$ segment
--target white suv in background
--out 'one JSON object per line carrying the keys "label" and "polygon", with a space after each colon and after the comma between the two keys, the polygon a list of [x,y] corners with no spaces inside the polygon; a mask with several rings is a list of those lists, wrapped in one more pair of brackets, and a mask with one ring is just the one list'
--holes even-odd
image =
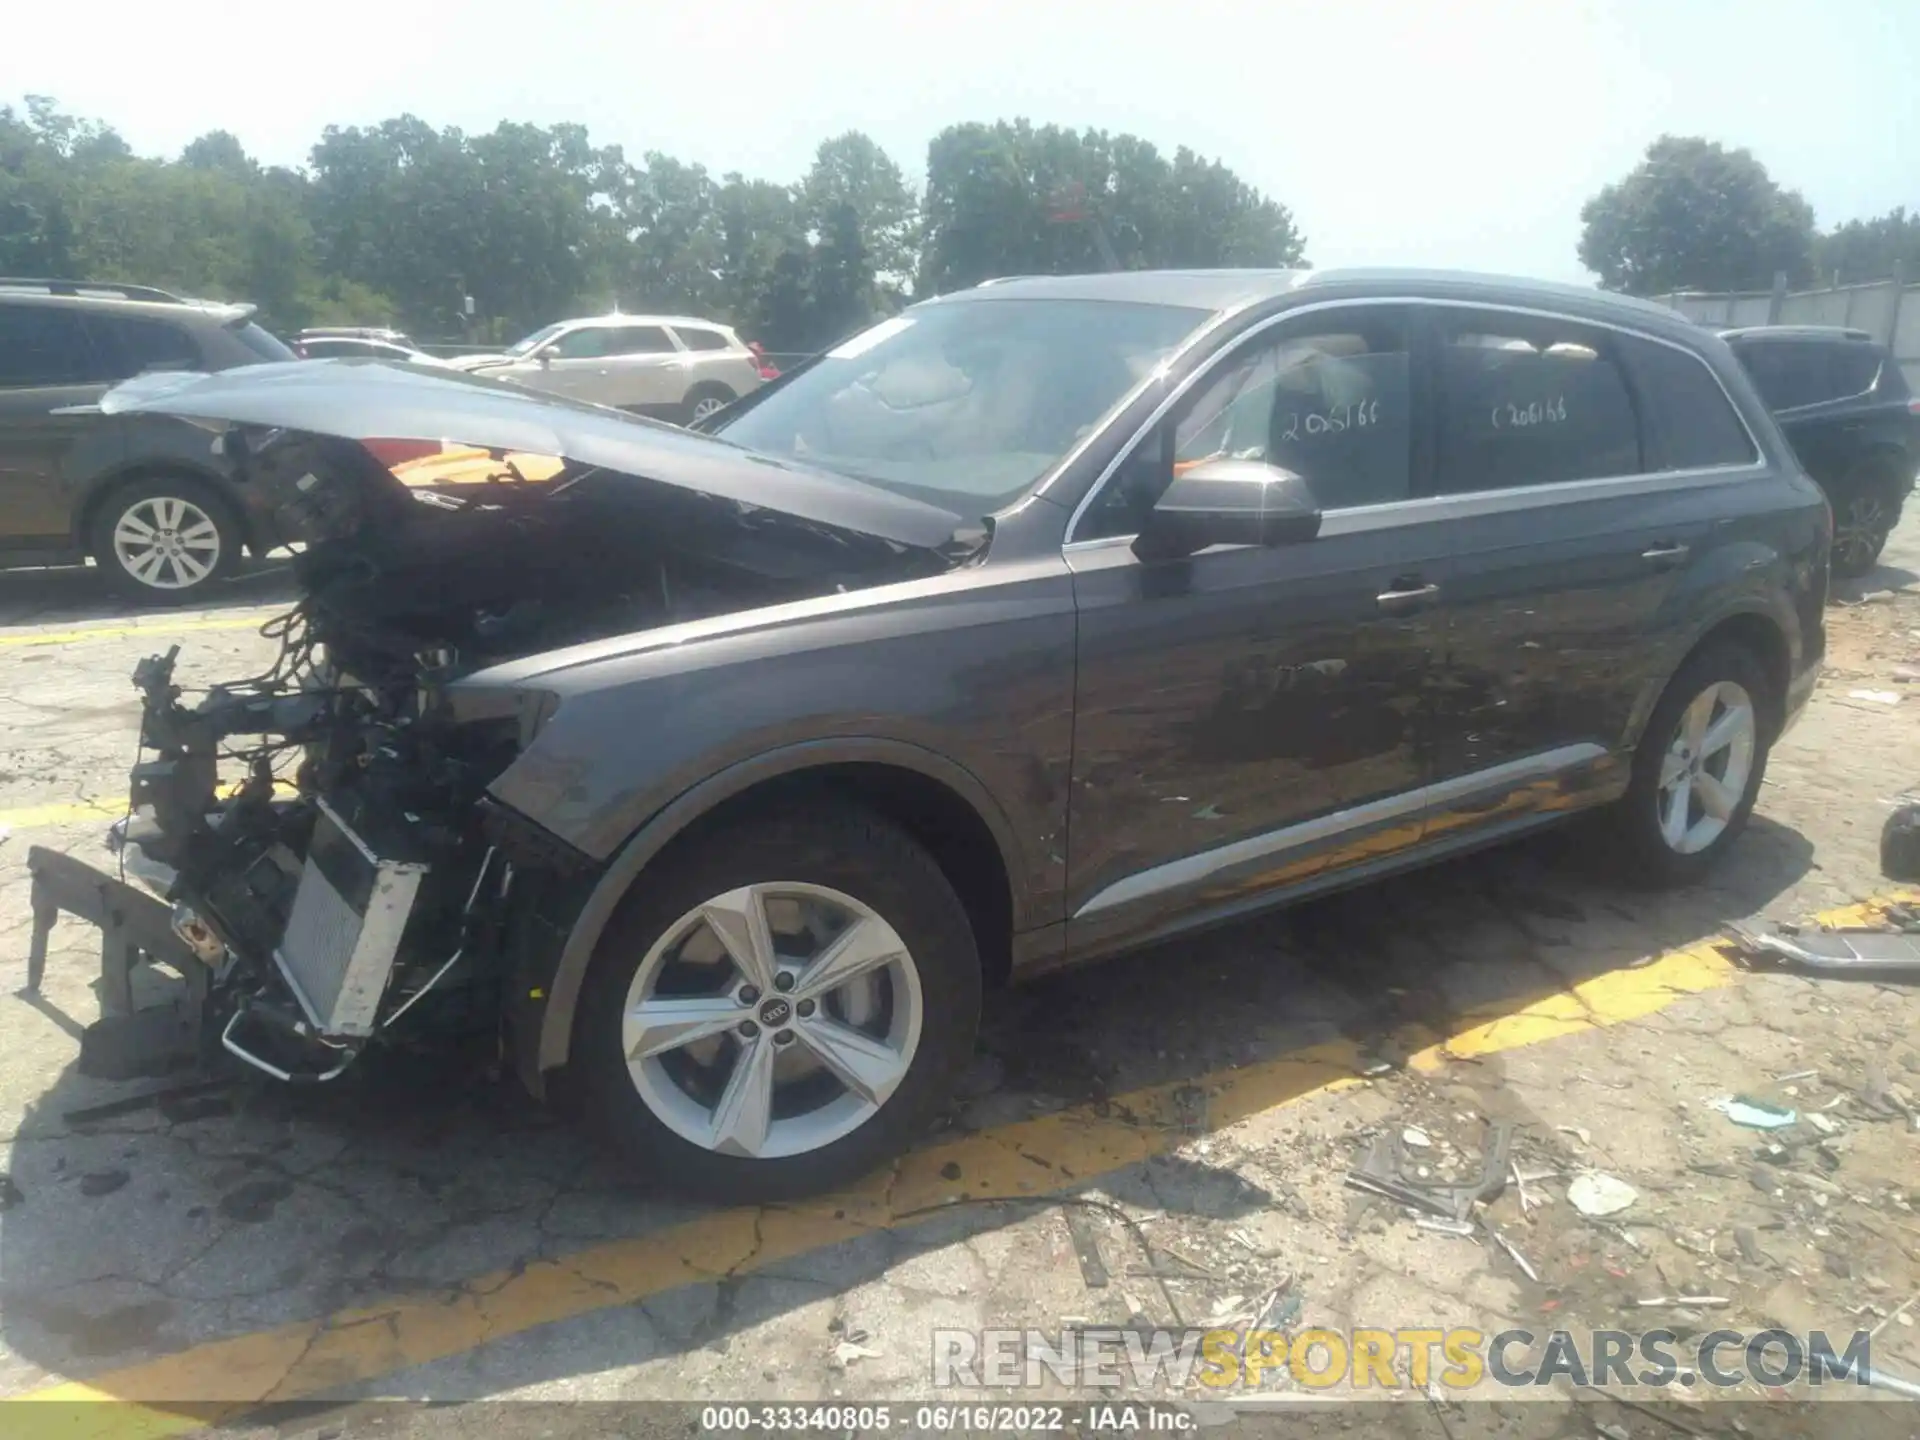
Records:
{"label": "white suv in background", "polygon": [[759,358],[726,326],[690,317],[613,315],[556,322],[532,333],[500,353],[464,356],[451,361],[455,368],[594,403],[618,407],[682,423],[697,421],[761,384],[766,373]]}

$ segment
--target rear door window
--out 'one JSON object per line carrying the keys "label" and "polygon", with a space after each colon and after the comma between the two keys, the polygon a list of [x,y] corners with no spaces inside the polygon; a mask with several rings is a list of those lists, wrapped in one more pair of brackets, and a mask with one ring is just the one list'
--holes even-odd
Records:
{"label": "rear door window", "polygon": [[1437,437],[1435,485],[1438,493],[1466,493],[1639,474],[1645,467],[1636,409],[1610,333],[1569,320],[1449,309],[1437,311]]}
{"label": "rear door window", "polygon": [[1617,343],[1632,373],[1646,424],[1649,470],[1668,470],[1747,465],[1758,461],[1754,441],[1718,379],[1701,358],[1668,345],[1635,337],[1621,337]]}
{"label": "rear door window", "polygon": [[677,352],[677,347],[664,328],[656,326],[623,326],[609,329],[607,347],[603,353],[610,355],[641,355]]}
{"label": "rear door window", "polygon": [[28,304],[0,305],[0,388],[18,389],[104,383],[112,378],[109,368],[96,354],[76,313],[61,308]]}

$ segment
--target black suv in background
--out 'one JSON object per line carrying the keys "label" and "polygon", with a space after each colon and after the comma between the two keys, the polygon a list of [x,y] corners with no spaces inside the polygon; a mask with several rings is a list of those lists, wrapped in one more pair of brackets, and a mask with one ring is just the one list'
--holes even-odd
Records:
{"label": "black suv in background", "polygon": [[1830,327],[1764,326],[1722,332],[1776,418],[1805,469],[1825,489],[1834,513],[1833,574],[1851,578],[1867,574],[1875,565],[1920,470],[1920,407],[1893,356],[1865,331]]}
{"label": "black suv in background", "polygon": [[217,371],[251,363],[295,359],[291,351],[252,320],[252,307],[189,301],[146,286],[0,277],[0,567],[77,563],[90,555],[117,586],[139,599],[181,601],[230,573],[246,548],[259,553],[278,543],[266,519],[244,502],[207,430],[165,416],[106,416],[90,408],[112,384],[152,370]]}

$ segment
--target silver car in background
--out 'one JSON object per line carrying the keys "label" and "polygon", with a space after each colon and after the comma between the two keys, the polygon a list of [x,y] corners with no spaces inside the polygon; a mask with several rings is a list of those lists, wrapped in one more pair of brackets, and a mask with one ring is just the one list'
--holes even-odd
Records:
{"label": "silver car in background", "polygon": [[732,329],[718,323],[686,317],[614,314],[556,322],[532,333],[500,353],[462,356],[452,362],[458,369],[581,400],[687,424],[698,422],[761,384],[766,375],[763,363]]}

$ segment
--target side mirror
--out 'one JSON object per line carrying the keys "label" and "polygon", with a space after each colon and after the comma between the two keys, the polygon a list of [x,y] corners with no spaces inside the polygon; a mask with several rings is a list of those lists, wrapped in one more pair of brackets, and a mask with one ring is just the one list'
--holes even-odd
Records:
{"label": "side mirror", "polygon": [[536,357],[541,367],[546,368],[551,366],[554,357],[551,347],[540,350]]}
{"label": "side mirror", "polygon": [[1176,475],[1159,500],[1133,544],[1134,553],[1144,560],[1182,559],[1214,545],[1248,545],[1268,547],[1314,540],[1320,530],[1321,514],[1304,480],[1298,474],[1257,461],[1208,459]]}

